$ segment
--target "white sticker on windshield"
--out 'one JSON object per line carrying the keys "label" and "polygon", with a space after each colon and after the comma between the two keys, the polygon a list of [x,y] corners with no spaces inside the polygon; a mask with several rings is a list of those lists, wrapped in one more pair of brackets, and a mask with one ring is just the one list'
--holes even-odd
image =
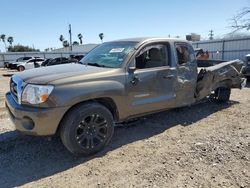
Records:
{"label": "white sticker on windshield", "polygon": [[124,48],[115,48],[111,49],[109,53],[119,53],[123,52]]}

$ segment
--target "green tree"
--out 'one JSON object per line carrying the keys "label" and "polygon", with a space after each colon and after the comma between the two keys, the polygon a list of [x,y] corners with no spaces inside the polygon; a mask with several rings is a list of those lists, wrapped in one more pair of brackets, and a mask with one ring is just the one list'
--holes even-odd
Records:
{"label": "green tree", "polygon": [[14,41],[13,37],[11,36],[10,35],[7,39],[7,40],[10,45],[11,47],[12,45],[12,44]]}
{"label": "green tree", "polygon": [[81,33],[79,33],[78,36],[81,46],[82,44],[82,39],[83,37]]}
{"label": "green tree", "polygon": [[5,46],[5,50],[6,48],[6,35],[5,34],[1,34],[0,37],[0,38],[4,44]]}
{"label": "green tree", "polygon": [[63,47],[64,45],[63,44],[64,40],[65,40],[63,35],[60,35],[59,39],[62,43]]}
{"label": "green tree", "polygon": [[69,42],[66,40],[64,40],[63,43],[63,47],[69,47]]}
{"label": "green tree", "polygon": [[100,33],[99,36],[99,37],[101,41],[102,43],[104,38],[104,33]]}
{"label": "green tree", "polygon": [[39,49],[35,49],[31,47],[27,46],[25,46],[18,44],[19,45],[10,46],[8,49],[9,52],[26,52],[37,51],[41,51]]}

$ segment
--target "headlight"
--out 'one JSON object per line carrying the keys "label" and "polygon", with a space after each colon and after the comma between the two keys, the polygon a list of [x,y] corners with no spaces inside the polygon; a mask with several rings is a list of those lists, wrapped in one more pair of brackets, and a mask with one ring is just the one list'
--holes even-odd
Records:
{"label": "headlight", "polygon": [[22,102],[27,102],[31,104],[37,104],[45,102],[49,96],[52,91],[54,87],[55,86],[49,85],[38,85],[28,84],[25,88],[22,94]]}

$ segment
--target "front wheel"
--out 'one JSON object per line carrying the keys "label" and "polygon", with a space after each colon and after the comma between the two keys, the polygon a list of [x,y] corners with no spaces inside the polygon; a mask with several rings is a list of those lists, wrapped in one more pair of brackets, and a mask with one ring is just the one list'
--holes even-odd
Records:
{"label": "front wheel", "polygon": [[113,117],[110,111],[104,106],[97,103],[89,103],[78,106],[70,111],[65,117],[62,122],[60,132],[61,139],[66,148],[71,152],[76,155],[80,155],[85,156],[91,155],[103,149],[110,141],[113,135],[114,129],[114,124]]}
{"label": "front wheel", "polygon": [[21,72],[25,70],[25,67],[24,66],[20,66],[17,68],[19,72]]}

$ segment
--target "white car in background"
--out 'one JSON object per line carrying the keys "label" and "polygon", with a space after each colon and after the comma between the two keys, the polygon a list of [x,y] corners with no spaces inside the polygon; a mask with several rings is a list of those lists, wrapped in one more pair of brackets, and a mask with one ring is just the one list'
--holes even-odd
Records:
{"label": "white car in background", "polygon": [[40,65],[46,60],[42,58],[33,58],[31,59],[30,59],[26,61],[20,62],[16,62],[16,68],[18,71],[22,71],[35,68],[42,66]]}
{"label": "white car in background", "polygon": [[16,69],[17,64],[19,63],[17,62],[23,62],[33,58],[34,57],[28,56],[24,56],[26,57],[22,57],[18,58],[14,61],[5,62],[5,67],[11,69]]}

